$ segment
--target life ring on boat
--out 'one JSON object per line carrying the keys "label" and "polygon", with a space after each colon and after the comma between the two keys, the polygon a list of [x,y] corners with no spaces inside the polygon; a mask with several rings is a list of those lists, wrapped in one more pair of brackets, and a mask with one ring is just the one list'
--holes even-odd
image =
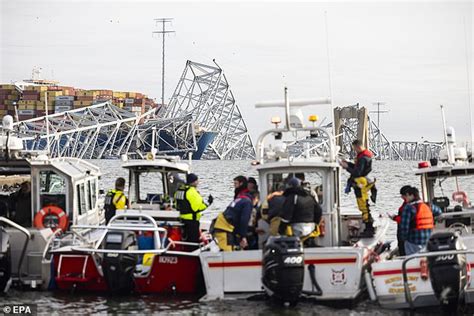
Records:
{"label": "life ring on boat", "polygon": [[[54,231],[61,229],[62,231],[66,231],[69,225],[69,220],[68,216],[64,211],[64,210],[57,206],[51,205],[50,206],[46,206],[41,209],[35,216],[34,221],[34,227],[41,229],[46,228],[50,228]],[[47,218],[50,216],[55,216],[57,219],[57,224],[49,219]]]}

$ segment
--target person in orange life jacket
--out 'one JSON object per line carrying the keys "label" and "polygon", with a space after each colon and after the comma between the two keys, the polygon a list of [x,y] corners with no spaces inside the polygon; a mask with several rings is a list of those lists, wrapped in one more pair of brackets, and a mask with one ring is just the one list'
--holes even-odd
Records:
{"label": "person in orange life jacket", "polygon": [[401,232],[401,238],[404,242],[405,252],[406,256],[419,252],[426,244],[431,235],[434,224],[434,218],[442,213],[441,209],[438,206],[434,205],[429,206],[420,199],[419,192],[417,188],[412,187],[407,190],[406,197],[407,203],[402,211],[400,228]]}
{"label": "person in orange life jacket", "polygon": [[244,193],[249,192],[248,187],[248,181],[246,177],[241,175],[239,175],[233,179],[234,185],[234,200],[240,193]]}
{"label": "person in orange life jacket", "polygon": [[401,217],[403,210],[403,208],[408,204],[406,195],[411,187],[412,186],[404,185],[400,190],[400,195],[403,201],[402,205],[399,207],[398,212],[396,215],[391,216],[391,219],[395,221],[397,224],[397,232],[398,252],[399,256],[405,256],[405,253],[404,242],[401,238],[401,231],[400,227],[401,221]]}
{"label": "person in orange life jacket", "polygon": [[200,234],[199,221],[201,217],[201,213],[213,202],[213,197],[209,194],[207,205],[200,194],[196,189],[199,183],[197,175],[191,173],[186,176],[186,184],[179,187],[175,194],[176,207],[179,212],[180,210],[180,219],[184,227],[184,233],[187,242],[191,242],[198,243],[200,239]]}
{"label": "person in orange life jacket", "polygon": [[293,178],[288,181],[288,187],[284,192],[285,200],[282,211],[281,218],[281,223],[279,229],[279,233],[282,235],[286,234],[288,226],[291,226],[291,235],[302,238],[309,235],[315,230],[321,219],[322,215],[322,209],[311,194],[301,186],[301,181],[297,178]]}
{"label": "person in orange life jacket", "polygon": [[357,205],[362,214],[362,218],[365,225],[365,229],[359,236],[362,238],[369,238],[373,237],[375,231],[373,225],[373,219],[370,212],[369,203],[369,197],[368,192],[371,191],[375,198],[374,188],[375,184],[368,181],[367,176],[372,170],[372,161],[373,153],[362,146],[362,143],[359,139],[352,142],[352,146],[357,155],[354,164],[343,159],[339,164],[350,173],[350,177],[348,181],[352,186],[356,197]]}

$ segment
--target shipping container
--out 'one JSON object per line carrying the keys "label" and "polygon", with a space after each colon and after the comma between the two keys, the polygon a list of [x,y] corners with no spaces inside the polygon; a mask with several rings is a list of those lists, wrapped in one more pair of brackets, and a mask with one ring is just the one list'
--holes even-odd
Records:
{"label": "shipping container", "polygon": [[62,96],[57,96],[55,99],[56,101],[63,100],[73,101],[74,100],[74,96],[68,95],[64,95]]}
{"label": "shipping container", "polygon": [[34,110],[20,109],[19,111],[18,109],[18,114],[21,115],[34,115],[35,113],[35,111]]}

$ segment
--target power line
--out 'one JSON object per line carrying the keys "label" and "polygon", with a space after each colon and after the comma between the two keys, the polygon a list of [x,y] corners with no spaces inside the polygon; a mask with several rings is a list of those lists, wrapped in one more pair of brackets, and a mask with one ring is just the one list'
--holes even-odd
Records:
{"label": "power line", "polygon": [[378,134],[378,138],[377,151],[379,156],[381,156],[382,152],[382,142],[381,135],[380,118],[380,114],[386,113],[390,112],[386,110],[380,110],[380,106],[386,105],[386,103],[384,102],[374,102],[373,105],[377,105],[377,110],[375,111],[371,111],[368,113],[377,113],[377,122]]}
{"label": "power line", "polygon": [[165,104],[165,95],[164,97],[165,84],[165,35],[169,33],[175,33],[175,31],[169,30],[166,29],[168,25],[167,23],[171,23],[173,19],[174,18],[158,18],[153,20],[155,21],[157,26],[161,25],[162,26],[161,30],[154,31],[151,33],[156,34],[161,34],[162,36],[162,106],[166,105]]}

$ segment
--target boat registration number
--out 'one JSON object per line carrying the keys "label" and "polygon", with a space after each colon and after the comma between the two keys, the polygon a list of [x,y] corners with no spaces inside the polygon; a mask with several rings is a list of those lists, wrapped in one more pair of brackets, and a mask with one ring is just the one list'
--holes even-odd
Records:
{"label": "boat registration number", "polygon": [[159,256],[159,263],[168,264],[176,264],[178,263],[178,259],[177,257],[165,256]]}

